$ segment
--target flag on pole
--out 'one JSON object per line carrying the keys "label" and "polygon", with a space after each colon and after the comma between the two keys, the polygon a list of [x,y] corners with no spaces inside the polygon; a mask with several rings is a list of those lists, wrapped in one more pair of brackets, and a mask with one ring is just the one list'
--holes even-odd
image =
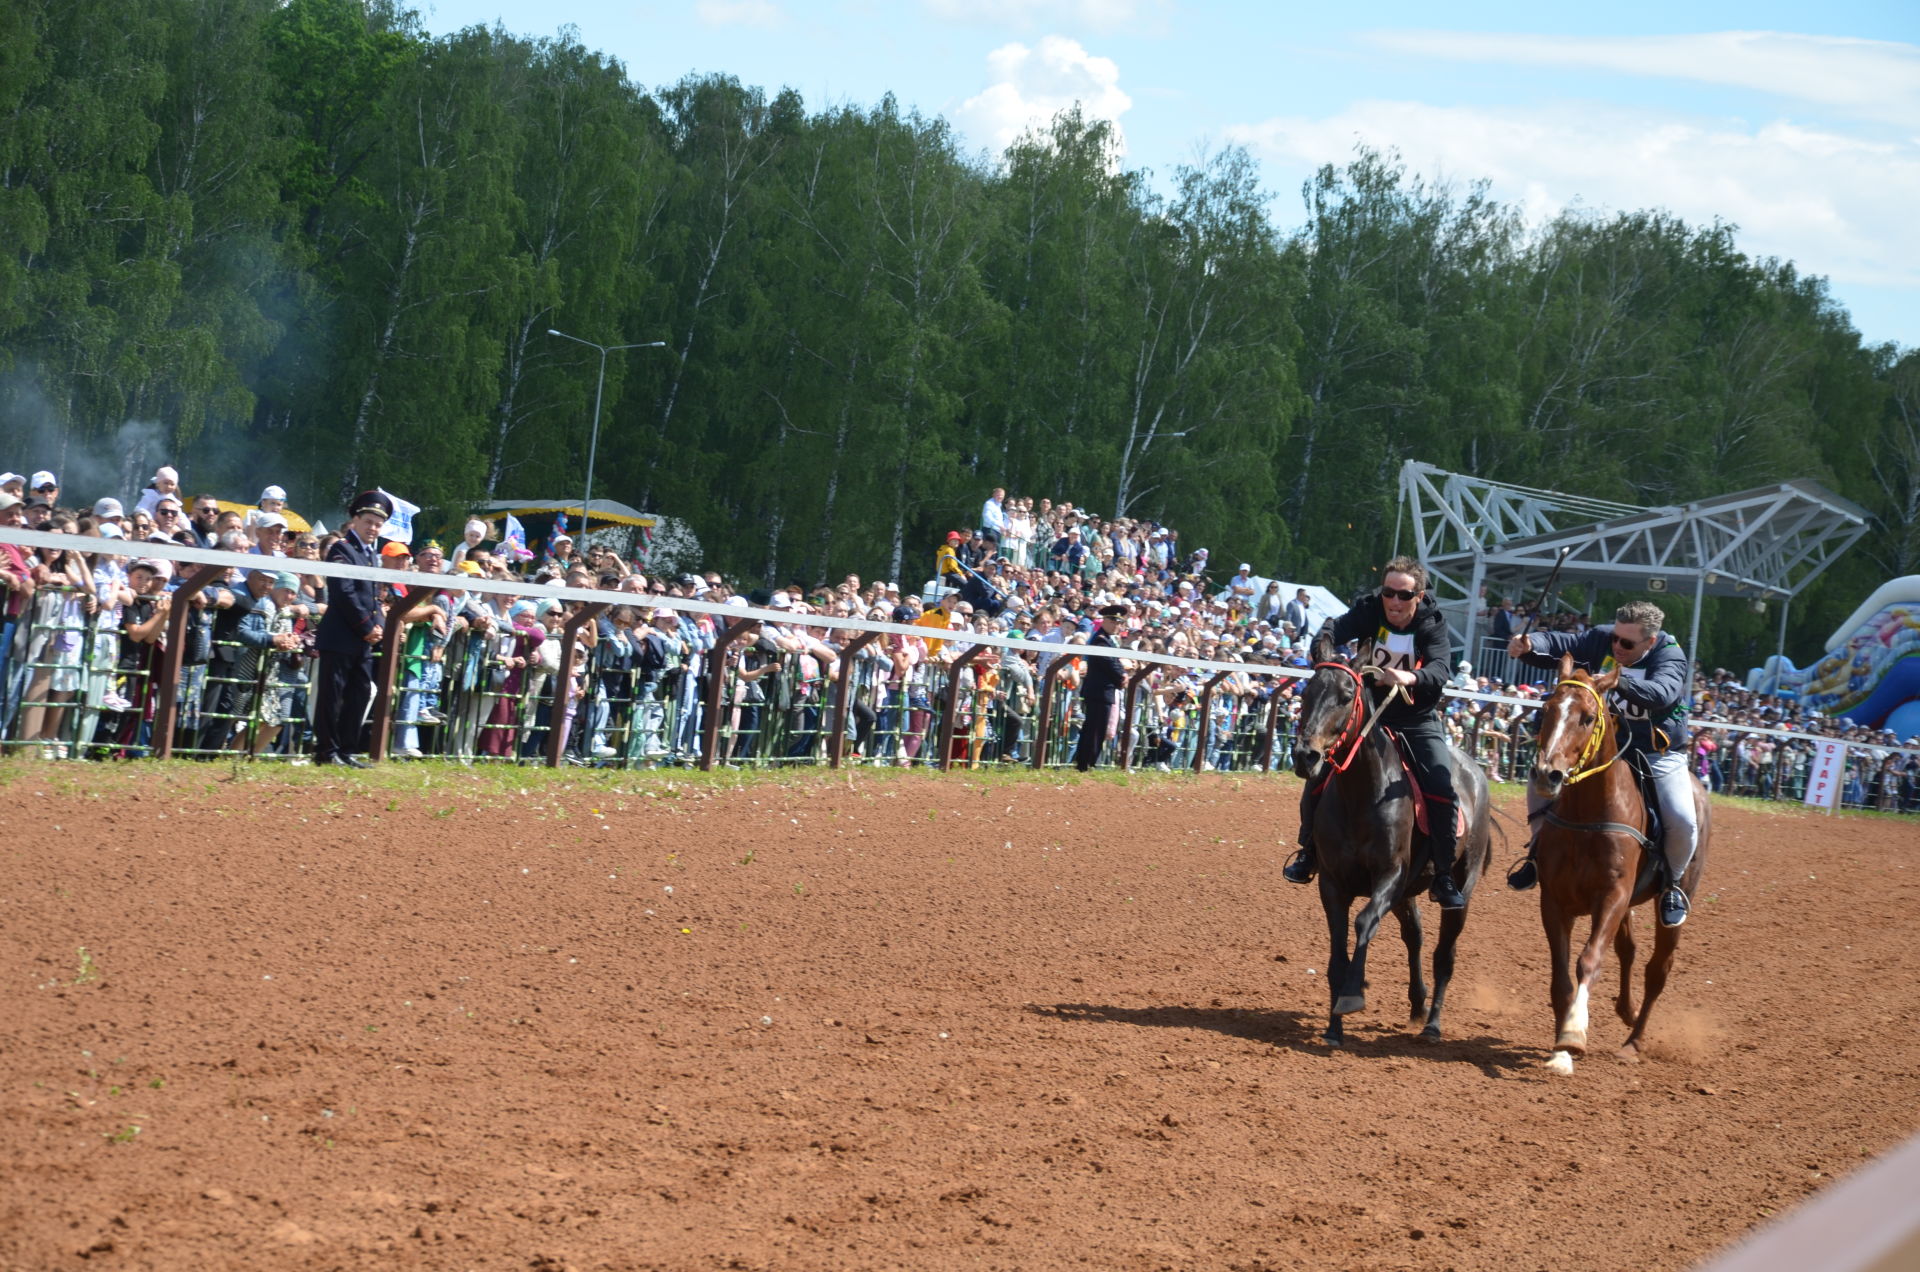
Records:
{"label": "flag on pole", "polygon": [[510,513],[505,517],[505,530],[502,542],[508,547],[510,555],[516,560],[527,560],[533,556],[527,547],[525,529],[515,516]]}
{"label": "flag on pole", "polygon": [[563,510],[557,513],[555,519],[555,535],[566,534],[569,524],[566,512]]}
{"label": "flag on pole", "polygon": [[413,531],[413,519],[421,508],[383,489],[380,491],[392,501],[394,511],[380,531],[378,537],[392,540],[405,544],[411,544]]}

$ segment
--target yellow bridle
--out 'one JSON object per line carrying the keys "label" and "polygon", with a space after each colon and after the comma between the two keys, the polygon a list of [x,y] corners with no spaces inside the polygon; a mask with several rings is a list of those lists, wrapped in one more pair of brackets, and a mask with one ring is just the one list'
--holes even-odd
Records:
{"label": "yellow bridle", "polygon": [[1576,680],[1561,680],[1555,689],[1572,686],[1585,692],[1592,698],[1596,712],[1596,724],[1590,730],[1572,773],[1565,780],[1565,784],[1570,785],[1604,771],[1618,759],[1618,752],[1605,763],[1593,768],[1588,767],[1603,748],[1611,719],[1602,695],[1588,682]]}

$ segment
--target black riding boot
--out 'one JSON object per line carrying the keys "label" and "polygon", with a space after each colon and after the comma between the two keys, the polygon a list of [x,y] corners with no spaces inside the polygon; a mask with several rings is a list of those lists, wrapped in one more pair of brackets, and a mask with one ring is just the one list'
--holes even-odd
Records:
{"label": "black riding boot", "polygon": [[1506,880],[1508,888],[1517,891],[1531,890],[1537,883],[1537,867],[1535,861],[1535,851],[1541,822],[1546,810],[1544,806],[1539,813],[1530,815],[1530,830],[1524,859],[1509,871]]}
{"label": "black riding boot", "polygon": [[[1463,909],[1468,903],[1452,875],[1457,856],[1457,843],[1435,839],[1432,845],[1431,856],[1434,869],[1434,877],[1428,896],[1444,910]],[[1439,824],[1441,818],[1445,818],[1450,829],[1453,810],[1450,806],[1440,805],[1429,810],[1434,824]]]}
{"label": "black riding boot", "polygon": [[1444,910],[1454,910],[1466,908],[1467,900],[1452,876],[1453,858],[1450,853],[1443,867],[1437,849],[1435,855],[1435,876],[1429,892],[1429,897]]}
{"label": "black riding boot", "polygon": [[1286,881],[1297,884],[1307,884],[1313,880],[1317,871],[1317,860],[1314,848],[1303,826],[1299,839],[1302,845],[1283,869],[1282,874]]}

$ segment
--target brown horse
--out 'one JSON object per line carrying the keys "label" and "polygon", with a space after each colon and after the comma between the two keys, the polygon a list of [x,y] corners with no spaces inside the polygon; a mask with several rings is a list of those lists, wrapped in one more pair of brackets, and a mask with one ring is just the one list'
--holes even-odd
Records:
{"label": "brown horse", "polygon": [[[1632,1031],[1618,1054],[1622,1059],[1636,1060],[1654,1002],[1664,989],[1681,929],[1657,927],[1654,950],[1646,965],[1644,993],[1638,1012],[1634,1011],[1631,974],[1635,953],[1631,908],[1658,896],[1663,884],[1660,849],[1646,838],[1646,810],[1636,777],[1619,753],[1619,724],[1605,707],[1605,696],[1619,680],[1617,670],[1595,677],[1575,670],[1569,655],[1562,659],[1559,682],[1540,707],[1538,752],[1530,780],[1533,795],[1554,801],[1545,811],[1536,846],[1541,912],[1553,962],[1551,997],[1558,1034],[1548,1068],[1565,1075],[1588,1046],[1588,998],[1610,942],[1618,954],[1621,974],[1615,1010]],[[1680,884],[1691,899],[1702,875],[1709,834],[1709,811],[1705,792],[1696,778],[1691,782],[1699,831],[1697,849]],[[1573,923],[1581,914],[1590,918],[1590,931],[1575,968],[1568,969]]]}

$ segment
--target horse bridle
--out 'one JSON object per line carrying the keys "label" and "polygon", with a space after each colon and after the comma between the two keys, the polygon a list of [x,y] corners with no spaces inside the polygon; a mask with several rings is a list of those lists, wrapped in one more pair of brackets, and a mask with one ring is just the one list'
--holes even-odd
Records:
{"label": "horse bridle", "polygon": [[1619,758],[1619,752],[1597,767],[1588,768],[1603,747],[1608,730],[1612,727],[1611,715],[1600,692],[1586,681],[1563,679],[1555,685],[1555,692],[1570,686],[1582,690],[1592,698],[1596,713],[1596,724],[1589,729],[1588,736],[1576,761],[1574,769],[1564,780],[1564,785],[1570,785],[1605,771]]}
{"label": "horse bridle", "polygon": [[[1364,702],[1366,684],[1363,676],[1345,662],[1327,661],[1313,664],[1314,670],[1332,669],[1344,672],[1354,681],[1355,688],[1349,719],[1331,747],[1325,763],[1329,763],[1335,773],[1343,773],[1352,765],[1363,743],[1387,705],[1392,702],[1396,695],[1411,701],[1404,688],[1397,686],[1382,699],[1370,716],[1366,716]],[[1333,758],[1347,743],[1349,730],[1354,735],[1344,761]]]}

